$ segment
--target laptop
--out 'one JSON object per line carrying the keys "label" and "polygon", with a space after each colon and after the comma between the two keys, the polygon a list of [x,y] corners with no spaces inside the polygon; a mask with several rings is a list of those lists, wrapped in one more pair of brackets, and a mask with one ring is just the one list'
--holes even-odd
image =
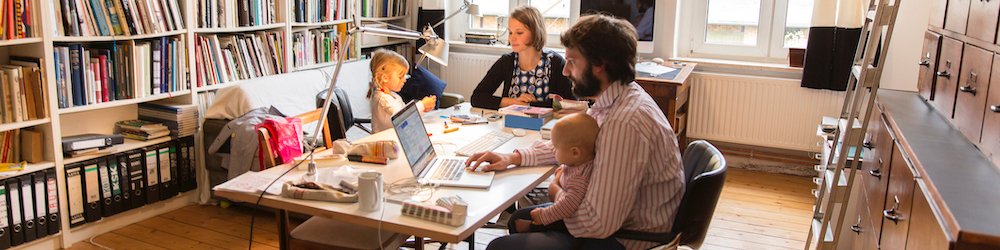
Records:
{"label": "laptop", "polygon": [[417,109],[415,100],[411,102],[390,118],[412,172],[419,182],[430,184],[438,184],[444,186],[481,188],[487,188],[492,184],[495,172],[473,172],[465,170],[465,163],[466,157],[438,157],[429,138],[420,114]]}

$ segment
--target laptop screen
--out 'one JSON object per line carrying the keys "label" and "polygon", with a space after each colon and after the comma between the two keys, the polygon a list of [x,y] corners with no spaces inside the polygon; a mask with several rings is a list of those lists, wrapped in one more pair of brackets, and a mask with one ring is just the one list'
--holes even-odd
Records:
{"label": "laptop screen", "polygon": [[417,164],[425,159],[433,154],[433,146],[428,136],[423,122],[415,104],[416,103],[412,101],[393,116],[391,120],[399,141],[409,164],[414,174],[419,174],[427,164]]}

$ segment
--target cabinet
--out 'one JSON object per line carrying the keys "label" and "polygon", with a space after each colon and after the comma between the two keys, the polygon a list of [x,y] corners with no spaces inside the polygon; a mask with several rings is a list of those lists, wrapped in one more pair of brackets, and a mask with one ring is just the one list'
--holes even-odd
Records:
{"label": "cabinet", "polygon": [[950,118],[953,116],[954,107],[961,63],[964,44],[960,41],[945,36],[942,40],[939,60],[937,66],[934,95],[933,102],[943,115]]}
{"label": "cabinet", "polygon": [[923,180],[915,180],[916,186],[913,194],[913,198],[909,229],[909,235],[906,244],[906,249],[948,249],[950,240],[952,241],[940,222],[938,212],[934,211],[938,208],[932,206],[927,185]]}
{"label": "cabinet", "polygon": [[912,196],[915,176],[909,163],[898,147],[892,151],[891,163],[890,166],[891,172],[889,184],[885,194],[885,202],[883,208],[878,215],[872,214],[872,217],[875,221],[882,220],[882,230],[879,239],[879,247],[885,249],[900,249],[905,247],[909,228],[910,214],[912,202]]}
{"label": "cabinet", "polygon": [[935,73],[938,62],[941,45],[941,37],[939,34],[929,31],[925,32],[923,48],[921,53],[921,57],[919,62],[918,85],[917,87],[920,95],[927,100],[933,100],[934,96],[935,80],[936,80]]}
{"label": "cabinet", "polygon": [[970,141],[978,144],[982,129],[984,109],[986,104],[986,92],[989,88],[990,84],[990,74],[993,57],[993,53],[975,46],[966,46],[962,62],[961,74],[959,77],[959,81],[954,114],[954,121],[956,125],[966,138]]}
{"label": "cabinet", "polygon": [[946,9],[947,11],[945,18],[945,23],[944,28],[951,31],[961,34],[966,34],[967,23],[969,14],[969,9],[971,0],[948,0]]}
{"label": "cabinet", "polygon": [[969,10],[966,36],[973,38],[992,43],[996,37],[997,33],[998,15],[1000,15],[1000,1],[994,0],[978,0],[972,1]]}
{"label": "cabinet", "polygon": [[[980,142],[980,147],[985,155],[996,165],[1000,165],[1000,88],[1000,84],[989,89],[986,105],[986,110],[984,113],[984,118],[982,134]],[[991,76],[991,83],[1000,83],[1000,55],[994,55],[993,60],[994,65]]]}
{"label": "cabinet", "polygon": [[[890,167],[892,162],[891,154],[895,149],[895,143],[881,113],[873,111],[869,123],[869,145],[871,153],[866,155],[865,160],[862,165],[861,178],[865,192],[867,206],[862,208],[869,219],[875,218],[877,223],[871,223],[870,229],[874,232],[880,232],[882,226],[881,219],[882,211],[886,198],[886,192],[891,174],[892,168]],[[874,234],[873,241],[878,242],[878,234]]]}

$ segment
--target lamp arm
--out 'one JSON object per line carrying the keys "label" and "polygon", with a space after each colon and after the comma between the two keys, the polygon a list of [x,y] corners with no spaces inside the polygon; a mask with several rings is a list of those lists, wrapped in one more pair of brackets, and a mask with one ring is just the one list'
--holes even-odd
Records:
{"label": "lamp arm", "polygon": [[[327,91],[321,115],[328,117],[328,113],[330,109],[331,101],[330,101],[333,95],[337,80],[343,64],[347,57],[348,53],[345,52],[346,49],[350,49],[355,34],[358,29],[356,27],[348,31],[346,42],[341,40],[341,45],[347,45],[345,46],[341,46],[338,50],[341,54],[340,59],[337,61],[335,69],[326,89]],[[317,146],[321,130],[325,124],[323,123],[328,119],[320,119],[318,124],[308,144],[313,147],[309,150],[314,150]]]}
{"label": "lamp arm", "polygon": [[457,10],[433,25],[432,24],[431,29],[436,28],[444,23],[456,15],[464,11],[470,7],[471,3],[467,0],[466,0],[462,6]]}

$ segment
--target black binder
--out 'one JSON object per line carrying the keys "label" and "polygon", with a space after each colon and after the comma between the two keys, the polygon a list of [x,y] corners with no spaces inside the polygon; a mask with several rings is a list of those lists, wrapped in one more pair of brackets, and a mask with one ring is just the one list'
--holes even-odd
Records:
{"label": "black binder", "polygon": [[78,163],[65,166],[66,190],[68,203],[70,224],[71,227],[76,227],[86,223],[85,210],[86,203],[85,200],[85,194],[83,179],[83,164]]}
{"label": "black binder", "polygon": [[159,145],[157,151],[158,151],[157,155],[159,162],[159,171],[161,187],[160,192],[160,197],[162,201],[176,196],[178,192],[176,177],[177,168],[176,152],[174,144],[170,142]]}
{"label": "black binder", "polygon": [[[102,217],[109,217],[117,213],[117,211],[114,206],[112,189],[111,185],[109,164],[108,157],[97,159],[98,169],[98,180],[100,199],[101,212]],[[89,182],[88,185],[92,185]]]}
{"label": "black binder", "polygon": [[101,198],[99,178],[98,164],[97,160],[91,160],[83,163],[83,184],[85,193],[84,197],[85,197],[84,215],[87,222],[92,222],[100,220],[102,217],[101,204],[102,203]]}
{"label": "black binder", "polygon": [[16,178],[20,179],[22,204],[21,202],[24,230],[24,242],[29,242],[35,240],[37,237],[37,227],[35,219],[36,216],[34,198],[32,174],[24,174]]}
{"label": "black binder", "polygon": [[159,196],[160,182],[158,167],[157,149],[154,147],[147,147],[144,151],[144,159],[145,167],[144,169],[146,181],[146,188],[147,204],[151,204],[160,200]]}
{"label": "black binder", "polygon": [[140,149],[136,149],[127,152],[124,157],[127,158],[128,163],[129,183],[129,188],[131,191],[131,208],[136,208],[144,206],[147,202],[147,185],[145,169],[146,169],[144,150]]}
{"label": "black binder", "polygon": [[107,166],[109,183],[111,187],[112,201],[112,208],[117,214],[125,210],[122,205],[123,201],[122,193],[123,193],[121,178],[121,174],[119,170],[119,165],[117,156],[107,156],[108,164]]}
{"label": "black binder", "polygon": [[11,246],[16,246],[22,244],[24,241],[24,226],[22,222],[23,219],[22,214],[19,179],[16,177],[10,177],[5,182],[8,193],[7,198],[8,210],[10,213],[10,219],[9,219],[11,230]]}
{"label": "black binder", "polygon": [[116,160],[118,173],[117,173],[119,182],[118,183],[121,193],[122,200],[120,206],[120,212],[123,212],[132,209],[132,191],[130,187],[131,184],[130,179],[129,165],[130,161],[129,161],[127,152],[125,153],[120,153],[114,156]]}
{"label": "black binder", "polygon": [[180,145],[181,157],[182,174],[181,189],[184,192],[196,189],[197,188],[196,159],[196,152],[194,148],[194,136],[189,136],[180,139],[179,141]]}
{"label": "black binder", "polygon": [[34,184],[33,190],[35,195],[34,198],[35,215],[36,235],[38,239],[48,235],[48,220],[47,207],[46,182],[45,171],[38,171],[31,174]]}
{"label": "black binder", "polygon": [[57,179],[57,174],[55,168],[50,168],[45,171],[46,181],[47,208],[48,224],[48,234],[51,235],[55,234],[61,231],[60,212]]}
{"label": "black binder", "polygon": [[6,185],[0,184],[0,249],[8,249],[11,245],[11,218],[11,214],[9,211],[8,205],[9,203],[7,199],[8,198]]}

